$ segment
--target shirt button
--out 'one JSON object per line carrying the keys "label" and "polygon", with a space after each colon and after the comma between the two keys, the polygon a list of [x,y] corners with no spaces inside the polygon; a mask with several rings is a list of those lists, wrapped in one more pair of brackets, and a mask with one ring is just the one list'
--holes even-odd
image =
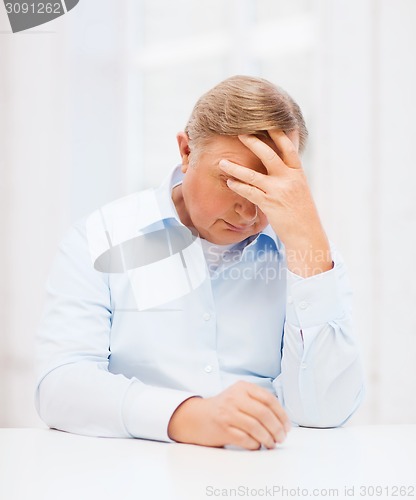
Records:
{"label": "shirt button", "polygon": [[212,367],[211,365],[207,365],[204,369],[206,373],[211,373],[212,371]]}
{"label": "shirt button", "polygon": [[307,367],[306,363],[301,363],[300,367],[302,368],[300,369],[306,369]]}
{"label": "shirt button", "polygon": [[308,307],[308,303],[304,301],[301,301],[299,304],[299,308],[303,310],[307,309]]}
{"label": "shirt button", "polygon": [[288,296],[287,298],[287,302],[288,304],[292,304],[293,302],[293,298],[292,296]]}
{"label": "shirt button", "polygon": [[209,321],[211,317],[210,313],[207,312],[203,314],[203,318],[205,321]]}

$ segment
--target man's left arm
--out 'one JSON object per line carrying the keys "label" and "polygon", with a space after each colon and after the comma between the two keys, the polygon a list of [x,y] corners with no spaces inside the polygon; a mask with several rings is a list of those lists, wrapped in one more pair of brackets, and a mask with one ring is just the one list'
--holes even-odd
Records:
{"label": "man's left arm", "polygon": [[336,427],[346,422],[359,406],[363,393],[363,374],[359,351],[354,335],[351,311],[351,292],[344,262],[334,249],[331,250],[335,266],[330,270],[307,278],[303,278],[287,270],[287,302],[282,357],[281,373],[274,382],[276,393],[292,421],[298,425],[310,427]]}
{"label": "man's left arm", "polygon": [[359,405],[363,389],[363,377],[358,348],[353,337],[350,304],[351,295],[343,262],[330,247],[308,185],[298,152],[298,135],[291,133],[292,138],[280,130],[270,130],[269,134],[274,144],[273,148],[255,136],[239,136],[241,142],[260,158],[268,174],[264,174],[228,161],[220,161],[221,168],[232,177],[226,182],[230,188],[259,207],[284,245],[286,254],[287,272],[287,309],[283,345],[281,374],[274,382],[277,394],[292,421],[302,426],[321,427],[339,426],[347,420]]}

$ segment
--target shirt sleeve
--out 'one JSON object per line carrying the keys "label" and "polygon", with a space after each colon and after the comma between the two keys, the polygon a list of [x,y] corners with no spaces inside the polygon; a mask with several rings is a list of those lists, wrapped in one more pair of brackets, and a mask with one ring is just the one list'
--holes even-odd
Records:
{"label": "shirt sleeve", "polygon": [[69,231],[60,246],[47,283],[45,311],[37,335],[36,351],[37,381],[35,404],[39,415],[49,427],[84,435],[112,437],[133,437],[166,441],[170,441],[167,430],[171,415],[182,402],[196,395],[188,392],[150,386],[135,378],[130,379],[121,374],[114,374],[109,371],[110,341],[112,314],[108,275],[95,270],[91,260],[85,230],[85,221],[81,221]]}
{"label": "shirt sleeve", "polygon": [[277,395],[282,402],[290,418],[295,424],[308,427],[336,427],[346,422],[360,405],[363,393],[363,373],[358,345],[354,336],[351,308],[352,295],[344,262],[335,249],[331,247],[334,264],[332,270],[307,278],[302,278],[287,270],[287,292],[286,317],[283,340],[281,373],[273,382]]}

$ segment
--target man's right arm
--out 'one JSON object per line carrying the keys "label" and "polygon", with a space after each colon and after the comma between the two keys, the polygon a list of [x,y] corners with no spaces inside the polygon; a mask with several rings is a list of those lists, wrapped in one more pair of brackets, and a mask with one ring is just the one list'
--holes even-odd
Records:
{"label": "man's right arm", "polygon": [[108,275],[94,270],[89,251],[84,223],[79,223],[69,231],[60,246],[47,283],[47,296],[44,314],[37,336],[37,364],[38,378],[35,402],[39,414],[48,426],[79,434],[113,437],[133,437],[169,441],[167,429],[170,418],[177,407],[185,400],[195,394],[183,391],[148,386],[136,378],[128,378],[121,374],[114,374],[109,371],[110,339],[112,312]]}

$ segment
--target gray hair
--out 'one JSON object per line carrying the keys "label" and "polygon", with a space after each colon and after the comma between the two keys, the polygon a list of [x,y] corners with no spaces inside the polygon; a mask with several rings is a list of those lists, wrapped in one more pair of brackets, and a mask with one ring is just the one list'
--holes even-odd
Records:
{"label": "gray hair", "polygon": [[283,90],[265,79],[247,76],[233,76],[223,81],[201,96],[194,107],[185,129],[190,141],[190,147],[202,148],[215,135],[236,136],[242,134],[253,134],[269,138],[268,129],[280,129],[286,132],[297,130],[299,134],[299,152],[303,151],[306,144],[308,133],[302,113],[298,104]]}

